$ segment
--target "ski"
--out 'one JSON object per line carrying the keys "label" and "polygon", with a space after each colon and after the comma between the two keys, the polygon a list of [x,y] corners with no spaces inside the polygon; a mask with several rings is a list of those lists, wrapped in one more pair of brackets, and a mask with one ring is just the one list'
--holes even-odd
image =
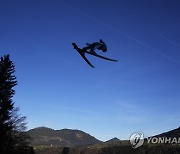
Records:
{"label": "ski", "polygon": [[90,63],[88,59],[86,58],[85,53],[95,56],[101,58],[105,60],[117,62],[118,60],[113,59],[102,56],[95,53],[90,52],[82,49],[77,46],[76,43],[72,43],[72,44],[75,50],[76,48],[77,51],[81,56],[90,66],[94,68],[94,66]]}
{"label": "ski", "polygon": [[73,48],[77,50],[77,51],[86,62],[88,64],[93,68],[94,68],[94,67],[85,56],[85,54],[84,50],[81,49],[74,43],[71,44],[75,47]]}

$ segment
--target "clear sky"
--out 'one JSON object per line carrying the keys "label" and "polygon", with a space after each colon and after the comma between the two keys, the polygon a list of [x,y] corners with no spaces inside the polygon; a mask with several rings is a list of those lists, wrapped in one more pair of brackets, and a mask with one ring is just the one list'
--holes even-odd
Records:
{"label": "clear sky", "polygon": [[[45,126],[55,129],[69,128],[82,130],[92,135],[101,140],[105,140],[115,137],[122,139],[128,139],[133,132],[140,131],[145,133],[145,136],[153,135],[179,127],[180,115],[180,4],[179,0],[82,0],[0,0],[0,56],[9,53],[16,67],[16,73],[18,84],[16,88],[16,94],[14,98],[15,105],[20,107],[20,112],[23,116],[27,116],[28,129],[41,126]],[[76,42],[80,47],[84,47],[87,42],[91,43],[100,39],[101,38],[107,43],[108,49],[107,53],[99,53],[111,58],[118,59],[118,62],[110,62],[88,55],[87,56],[92,63],[96,68],[89,67],[72,47],[71,43]]]}

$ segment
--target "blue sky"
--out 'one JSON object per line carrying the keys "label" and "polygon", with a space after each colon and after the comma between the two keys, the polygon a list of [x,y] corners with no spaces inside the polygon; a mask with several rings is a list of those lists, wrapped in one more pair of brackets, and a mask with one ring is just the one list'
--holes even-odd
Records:
{"label": "blue sky", "polygon": [[[180,114],[179,110],[180,106],[180,32],[180,1],[176,0],[153,0],[149,1],[141,0],[105,0],[83,0],[85,1],[77,0],[15,0],[0,0],[0,56],[9,53],[16,67],[16,74],[18,82],[14,99],[15,105],[20,107],[20,112],[23,116],[27,116],[28,129],[41,126],[45,126],[55,129],[69,128],[82,130],[92,135],[101,140],[105,140],[115,137],[122,139],[128,139],[133,132],[139,131],[144,132],[146,136],[153,135],[179,127]],[[118,59],[118,62],[110,62],[88,55],[88,58],[96,68],[94,69],[90,68],[74,50],[71,43],[76,42],[80,47],[84,47],[87,42],[92,42],[97,41],[101,38],[107,43],[108,49],[108,53],[98,53],[111,58]]]}

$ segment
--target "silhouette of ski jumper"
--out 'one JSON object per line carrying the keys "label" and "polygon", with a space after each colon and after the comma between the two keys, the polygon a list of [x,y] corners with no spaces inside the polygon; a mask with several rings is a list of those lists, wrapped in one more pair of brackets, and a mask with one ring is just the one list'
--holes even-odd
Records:
{"label": "silhouette of ski jumper", "polygon": [[88,43],[86,44],[87,46],[83,48],[82,49],[77,46],[76,43],[72,43],[72,44],[74,48],[90,66],[94,68],[94,66],[90,63],[88,59],[86,58],[85,53],[101,58],[107,60],[117,62],[118,60],[111,59],[100,55],[95,52],[96,49],[101,50],[104,52],[108,51],[107,50],[107,46],[106,45],[102,40],[101,38],[99,42],[95,42],[91,44]]}

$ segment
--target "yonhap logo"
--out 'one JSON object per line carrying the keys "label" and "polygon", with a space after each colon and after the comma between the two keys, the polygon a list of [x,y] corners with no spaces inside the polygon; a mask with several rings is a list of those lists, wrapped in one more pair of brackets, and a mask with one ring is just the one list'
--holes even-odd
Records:
{"label": "yonhap logo", "polygon": [[130,137],[129,139],[131,144],[132,148],[137,148],[143,145],[144,141],[144,134],[139,132],[135,132],[137,133],[133,133]]}
{"label": "yonhap logo", "polygon": [[147,143],[156,144],[180,144],[180,137],[148,137],[147,139]]}
{"label": "yonhap logo", "polygon": [[143,145],[146,140],[147,145],[148,144],[165,144],[180,145],[180,137],[169,137],[163,136],[165,137],[161,136],[154,136],[145,138],[143,133],[137,132],[136,132],[132,134],[129,139],[130,141],[130,145],[131,143],[132,148],[137,148]]}

